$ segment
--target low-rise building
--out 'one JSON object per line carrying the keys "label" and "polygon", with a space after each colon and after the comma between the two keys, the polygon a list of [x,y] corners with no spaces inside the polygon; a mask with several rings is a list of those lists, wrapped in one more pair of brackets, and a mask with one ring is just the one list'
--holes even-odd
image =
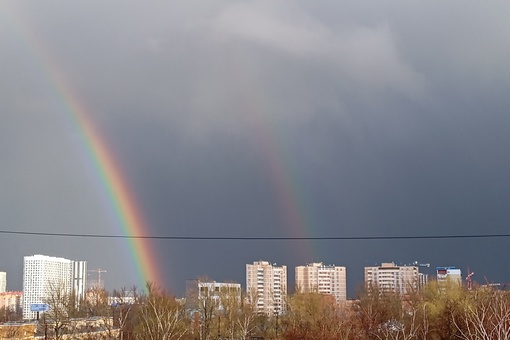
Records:
{"label": "low-rise building", "polygon": [[18,313],[17,312],[21,311],[21,304],[23,293],[19,291],[18,292],[14,291],[15,292],[8,292],[0,293],[0,309],[1,309],[5,308],[6,311]]}
{"label": "low-rise building", "polygon": [[190,310],[199,309],[205,305],[203,304],[210,304],[210,307],[222,311],[225,307],[225,303],[235,303],[240,306],[242,290],[241,284],[237,283],[221,282],[212,281],[208,280],[204,281],[198,279],[186,280],[186,308]]}

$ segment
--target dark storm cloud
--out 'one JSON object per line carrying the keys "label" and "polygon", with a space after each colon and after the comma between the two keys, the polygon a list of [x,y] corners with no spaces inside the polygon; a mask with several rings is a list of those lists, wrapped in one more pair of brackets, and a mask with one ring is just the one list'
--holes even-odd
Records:
{"label": "dark storm cloud", "polygon": [[[509,5],[501,4],[491,7],[475,2],[374,2],[226,1],[153,3],[87,2],[73,2],[9,4],[1,8],[7,20],[1,25],[2,60],[0,150],[3,169],[0,173],[2,229],[20,230],[112,233],[115,229],[78,137],[66,120],[66,111],[39,59],[41,52],[56,62],[74,90],[90,109],[89,116],[96,122],[122,166],[153,234],[203,236],[284,236],[292,233],[275,186],[274,166],[267,150],[278,156],[293,199],[311,236],[352,236],[504,233],[508,222],[509,162],[505,148],[509,144],[510,70],[507,59],[510,49]],[[418,260],[436,265],[480,266],[495,280],[509,280],[495,269],[506,264],[498,252],[504,242],[500,240],[467,241],[311,242],[315,253],[305,254],[305,242],[154,242],[169,285],[179,293],[186,278],[207,274],[218,280],[244,280],[244,264],[261,258],[293,266],[316,260],[348,266],[350,291],[362,278],[361,267],[383,261],[410,262]],[[97,248],[98,240],[2,239],[2,247],[20,261],[2,265],[20,274],[21,256],[36,252],[89,260],[93,266],[112,268],[111,285],[129,284],[130,275],[115,271],[116,263],[125,263],[120,241],[108,246],[111,260],[98,257],[90,249]]]}

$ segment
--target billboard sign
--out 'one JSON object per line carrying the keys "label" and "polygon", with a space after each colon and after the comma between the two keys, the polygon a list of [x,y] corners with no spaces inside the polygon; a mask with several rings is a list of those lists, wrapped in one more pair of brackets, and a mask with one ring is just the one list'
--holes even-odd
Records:
{"label": "billboard sign", "polygon": [[49,306],[47,304],[41,303],[38,303],[34,304],[30,304],[30,311],[33,312],[44,312],[48,310],[49,310]]}

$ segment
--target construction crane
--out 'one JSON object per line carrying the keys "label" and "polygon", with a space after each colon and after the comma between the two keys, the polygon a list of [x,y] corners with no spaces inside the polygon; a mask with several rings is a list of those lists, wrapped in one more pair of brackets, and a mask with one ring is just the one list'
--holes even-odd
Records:
{"label": "construction crane", "polygon": [[414,261],[413,264],[414,266],[423,267],[430,267],[430,263],[418,263],[418,261]]}
{"label": "construction crane", "polygon": [[99,269],[88,270],[88,272],[92,272],[97,273],[98,278],[96,287],[97,286],[99,288],[103,288],[101,278],[101,273],[106,273],[107,271],[103,269],[97,268]]}

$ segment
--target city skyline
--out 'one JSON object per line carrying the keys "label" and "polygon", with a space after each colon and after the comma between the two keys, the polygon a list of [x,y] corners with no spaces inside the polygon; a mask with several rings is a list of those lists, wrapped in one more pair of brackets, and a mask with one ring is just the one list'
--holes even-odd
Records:
{"label": "city skyline", "polygon": [[340,2],[273,0],[123,3],[117,0],[46,3],[32,0],[0,3],[0,41],[1,45],[0,110],[0,271],[8,272],[8,290],[22,285],[22,256],[41,253],[72,259],[87,259],[89,268],[105,268],[107,288],[142,286],[146,279],[154,279],[164,288],[182,296],[185,279],[203,275],[243,283],[244,264],[261,257],[292,267],[319,261],[346,265],[348,296],[353,296],[364,267],[382,262],[411,263],[415,261],[474,270],[475,279],[485,277],[491,282],[510,282],[506,257],[510,211],[510,160],[505,151],[510,142],[509,3],[449,2],[344,1]]}
{"label": "city skyline", "polygon": [[[249,264],[245,264],[245,278],[240,281],[224,280],[220,278],[214,278],[204,275],[191,279],[184,279],[184,288],[182,295],[172,291],[177,297],[186,297],[188,288],[188,282],[214,282],[226,282],[227,285],[231,283],[239,285],[248,295],[250,288],[249,281],[257,282],[258,278],[257,274],[261,269],[264,277],[278,277],[278,286],[282,285],[282,295],[291,294],[298,292],[318,292],[322,294],[332,295],[336,297],[337,302],[343,301],[347,299],[355,299],[356,295],[347,295],[346,283],[348,276],[345,266],[340,266],[319,262],[300,264],[294,267],[294,275],[288,276],[286,264],[278,265],[273,261],[259,260]],[[467,276],[463,277],[460,270],[452,266],[443,266],[431,267],[430,263],[420,265],[416,262],[396,265],[393,261],[389,263],[381,262],[372,266],[364,267],[364,277],[353,279],[356,281],[355,292],[357,293],[361,287],[378,283],[371,278],[367,278],[367,271],[372,272],[381,269],[412,271],[416,276],[413,284],[417,284],[421,287],[427,283],[429,276],[434,279],[445,280],[446,274],[446,269],[456,273],[456,279],[462,284],[468,284]],[[84,296],[87,289],[98,288],[97,283],[94,279],[90,279],[88,272],[95,272],[99,274],[98,270],[87,270],[87,260],[71,260],[49,255],[36,254],[38,255],[24,256],[24,263],[29,259],[38,263],[54,262],[59,263],[64,262],[68,264],[70,273],[69,280],[70,289],[78,296]],[[399,289],[405,288],[408,279],[402,275],[403,280]],[[16,288],[8,292],[15,292],[24,290],[24,280],[21,289]],[[122,289],[127,287],[112,287],[110,291]],[[423,273],[425,267],[429,268],[429,273]],[[45,276],[37,279],[39,281],[44,280]],[[266,291],[274,292],[274,287]],[[274,274],[273,267],[277,268]],[[251,276],[247,274],[253,272]],[[105,288],[102,284],[100,288]],[[349,287],[351,292],[353,287]]]}

